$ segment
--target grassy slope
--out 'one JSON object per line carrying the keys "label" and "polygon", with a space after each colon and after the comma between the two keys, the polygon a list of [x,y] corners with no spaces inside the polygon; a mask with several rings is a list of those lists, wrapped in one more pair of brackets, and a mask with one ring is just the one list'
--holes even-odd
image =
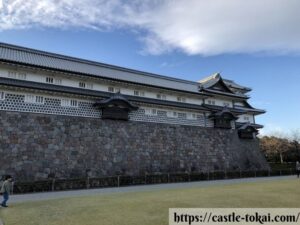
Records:
{"label": "grassy slope", "polygon": [[8,225],[105,225],[127,224],[130,225],[168,224],[168,208],[185,207],[197,208],[222,207],[290,207],[300,208],[300,180],[296,180],[274,181],[259,183],[250,183],[199,188],[156,191],[135,193],[102,195],[87,197],[80,197],[19,204],[13,205],[7,209],[0,209],[0,216]]}

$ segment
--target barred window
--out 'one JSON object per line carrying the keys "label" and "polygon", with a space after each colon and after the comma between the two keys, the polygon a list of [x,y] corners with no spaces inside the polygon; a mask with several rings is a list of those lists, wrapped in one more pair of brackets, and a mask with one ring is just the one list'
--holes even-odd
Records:
{"label": "barred window", "polygon": [[26,75],[27,77],[26,73],[25,73],[21,72],[23,73],[18,73],[18,79],[26,80]]}
{"label": "barred window", "polygon": [[62,83],[62,79],[58,78],[55,78],[55,84],[57,85],[61,85]]}
{"label": "barred window", "polygon": [[44,104],[44,97],[40,96],[36,96],[35,103],[42,104]]}
{"label": "barred window", "polygon": [[84,82],[79,82],[79,87],[81,88],[85,88],[86,87],[86,83]]}
{"label": "barred window", "polygon": [[166,98],[167,98],[165,94],[157,94],[157,98],[162,100],[166,100]]}
{"label": "barred window", "polygon": [[145,96],[145,92],[144,91],[134,90],[134,94],[135,96],[139,96],[144,97]]}
{"label": "barred window", "polygon": [[182,102],[186,102],[186,98],[184,97],[177,97],[177,101]]}
{"label": "barred window", "polygon": [[26,94],[25,97],[24,102],[28,103],[43,104],[44,104],[44,97],[42,96],[38,96],[30,94]]}
{"label": "barred window", "polygon": [[192,120],[196,120],[198,115],[199,114],[193,113],[188,113],[187,115],[187,119]]}
{"label": "barred window", "polygon": [[116,93],[121,92],[121,89],[117,87],[115,87],[109,86],[108,89],[109,92]]}
{"label": "barred window", "polygon": [[86,86],[86,88],[91,89],[93,89],[93,84],[91,83],[87,83]]}
{"label": "barred window", "polygon": [[145,108],[144,111],[145,109],[145,114],[148,115],[156,116],[157,114],[157,109],[151,108]]}
{"label": "barred window", "polygon": [[61,106],[66,107],[76,107],[78,106],[78,102],[77,100],[69,99],[61,99]]}
{"label": "barred window", "polygon": [[17,72],[13,71],[8,71],[8,78],[12,78],[16,79],[17,77]]}
{"label": "barred window", "polygon": [[46,77],[46,83],[48,83],[53,84],[54,80],[54,78],[52,77]]}
{"label": "barred window", "polygon": [[213,105],[215,105],[215,101],[213,100],[208,100],[208,104]]}
{"label": "barred window", "polygon": [[178,112],[174,111],[168,111],[167,113],[167,117],[176,118],[178,118]]}

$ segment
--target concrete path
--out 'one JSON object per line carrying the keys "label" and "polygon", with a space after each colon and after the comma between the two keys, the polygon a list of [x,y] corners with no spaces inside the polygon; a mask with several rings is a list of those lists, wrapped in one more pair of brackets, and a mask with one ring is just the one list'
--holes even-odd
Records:
{"label": "concrete path", "polygon": [[174,189],[191,188],[200,187],[215,186],[227,184],[251,183],[255,182],[281,180],[296,179],[295,176],[280,176],[278,177],[270,177],[254,178],[234,179],[226,180],[204,181],[184,183],[157,184],[151,185],[144,185],[124,187],[109,188],[89,189],[69,191],[49,192],[37,193],[14,195],[12,195],[9,202],[14,203],[30,201],[37,201],[62,198],[71,197],[86,196],[103,194],[122,193],[138,192],[159,190]]}

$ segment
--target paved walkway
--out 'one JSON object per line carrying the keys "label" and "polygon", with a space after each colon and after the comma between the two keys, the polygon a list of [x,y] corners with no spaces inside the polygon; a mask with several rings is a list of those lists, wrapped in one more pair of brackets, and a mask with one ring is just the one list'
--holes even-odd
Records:
{"label": "paved walkway", "polygon": [[139,192],[148,191],[163,190],[170,189],[191,188],[200,187],[215,186],[227,184],[251,183],[256,182],[278,180],[282,180],[295,179],[295,176],[281,176],[279,177],[270,177],[254,178],[234,179],[226,180],[204,181],[184,183],[157,184],[151,185],[144,185],[124,187],[109,188],[89,189],[69,191],[49,192],[37,193],[14,195],[12,195],[10,199],[10,203],[24,202],[29,201],[38,201],[52,199],[56,199],[70,197],[86,196],[103,194],[122,193]]}

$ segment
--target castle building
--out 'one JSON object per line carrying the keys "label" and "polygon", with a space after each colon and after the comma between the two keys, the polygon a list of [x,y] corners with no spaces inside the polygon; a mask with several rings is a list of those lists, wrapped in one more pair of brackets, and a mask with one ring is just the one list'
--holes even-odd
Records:
{"label": "castle building", "polygon": [[119,174],[133,174],[167,172],[248,169],[267,169],[268,165],[260,151],[256,137],[262,125],[256,124],[255,117],[266,112],[252,106],[248,103],[250,88],[238,84],[231,80],[225,79],[218,73],[196,82],[169,77],[52,53],[1,43],[0,45],[0,152],[2,156],[0,162],[0,175],[9,174],[25,179],[44,179],[54,175],[59,178],[81,177],[87,174],[91,176],[105,176]]}

